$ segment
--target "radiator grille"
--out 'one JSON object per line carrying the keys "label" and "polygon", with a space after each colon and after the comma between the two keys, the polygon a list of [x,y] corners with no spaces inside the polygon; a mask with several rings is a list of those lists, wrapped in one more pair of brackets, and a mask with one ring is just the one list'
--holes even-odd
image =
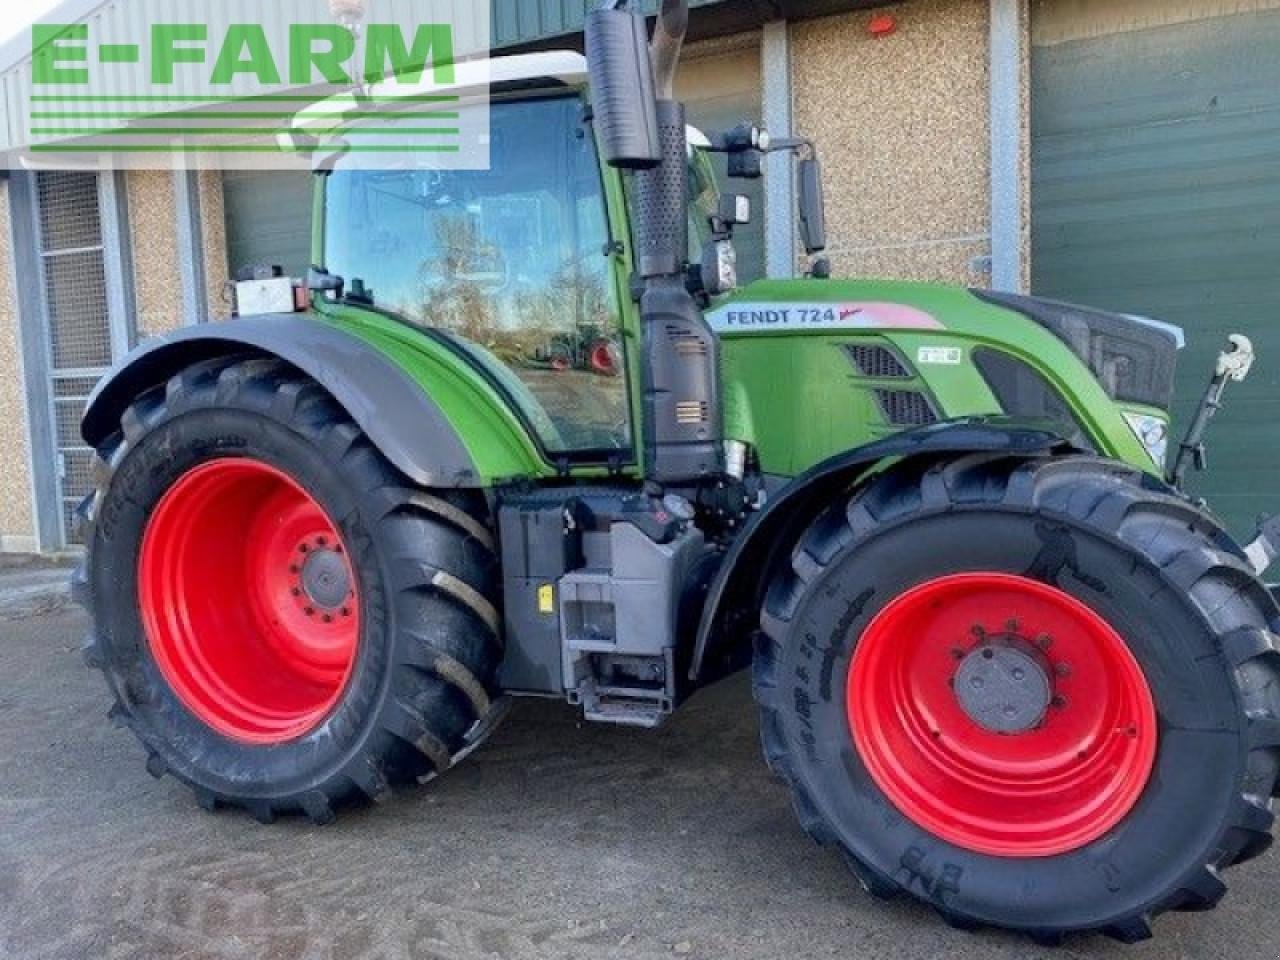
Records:
{"label": "radiator grille", "polygon": [[890,425],[900,427],[915,427],[931,425],[938,422],[939,418],[930,399],[924,394],[918,391],[906,390],[875,390],[875,396],[885,419]]}
{"label": "radiator grille", "polygon": [[861,376],[871,379],[908,379],[913,375],[892,350],[884,346],[869,344],[850,344],[845,347],[846,353]]}

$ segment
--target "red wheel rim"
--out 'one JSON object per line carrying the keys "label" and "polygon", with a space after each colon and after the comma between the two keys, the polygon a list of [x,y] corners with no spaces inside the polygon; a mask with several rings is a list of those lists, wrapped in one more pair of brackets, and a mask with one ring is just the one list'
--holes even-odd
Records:
{"label": "red wheel rim", "polygon": [[318,502],[284,472],[257,460],[220,458],[185,473],[162,498],[145,530],[139,565],[139,600],[150,653],[176,696],[200,721],[231,739],[252,744],[277,744],[303,736],[321,724],[339,701],[353,670],[360,633],[359,599],[355,579],[342,538]]}
{"label": "red wheel rim", "polygon": [[613,349],[610,343],[606,341],[599,341],[592,347],[590,355],[591,367],[596,373],[607,376],[613,376],[617,374],[617,366]]}
{"label": "red wheel rim", "polygon": [[874,781],[904,815],[929,832],[963,849],[1003,857],[1047,857],[1074,851],[1100,838],[1128,815],[1145,789],[1154,765],[1157,742],[1156,713],[1151,691],[1139,665],[1118,633],[1094,611],[1062,590],[1024,577],[995,573],[955,575],[929,581],[897,598],[875,617],[859,641],[848,673],[847,716],[855,744]]}

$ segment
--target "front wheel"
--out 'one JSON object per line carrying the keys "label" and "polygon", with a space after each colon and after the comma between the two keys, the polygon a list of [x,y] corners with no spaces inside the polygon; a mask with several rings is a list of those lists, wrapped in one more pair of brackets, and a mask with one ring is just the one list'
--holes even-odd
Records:
{"label": "front wheel", "polygon": [[143,742],[152,774],[170,773],[192,786],[204,806],[239,805],[263,820],[299,811],[322,823],[350,801],[380,798],[388,788],[447,770],[488,716],[500,648],[494,543],[478,503],[462,494],[416,490],[387,462],[326,392],[294,370],[269,359],[238,358],[197,364],[138,398],[101,454],[100,487],[92,501],[84,581],[94,624],[86,657],[104,673],[117,701],[112,714]]}
{"label": "front wheel", "polygon": [[1218,871],[1262,853],[1271,842],[1271,802],[1280,769],[1280,656],[1275,647],[1276,604],[1213,521],[1121,465],[1083,458],[1038,460],[974,457],[931,467],[903,465],[826,515],[810,530],[768,593],[754,670],[766,756],[789,786],[803,825],[817,840],[839,847],[866,888],[885,897],[904,891],[931,903],[954,925],[1011,927],[1052,942],[1071,932],[1102,931],[1129,942],[1150,936],[1149,919],[1166,910],[1209,910],[1226,892]]}

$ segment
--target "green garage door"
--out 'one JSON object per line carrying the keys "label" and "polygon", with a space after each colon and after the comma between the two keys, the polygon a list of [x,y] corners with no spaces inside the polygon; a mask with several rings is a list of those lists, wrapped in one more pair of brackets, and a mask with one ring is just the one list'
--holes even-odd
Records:
{"label": "green garage door", "polygon": [[261,266],[281,266],[287,276],[304,278],[311,259],[311,235],[313,176],[299,172],[229,171],[224,174],[224,203],[227,229],[228,265],[233,276],[242,268]]}
{"label": "green garage door", "polygon": [[1223,16],[1033,47],[1033,288],[1038,294],[1167,319],[1187,327],[1189,342],[1179,375],[1179,432],[1202,391],[1213,360],[1230,331],[1251,335],[1261,359],[1251,382],[1233,391],[1210,439],[1210,471],[1194,484],[1215,504],[1238,535],[1250,534],[1257,513],[1280,510],[1280,11]]}

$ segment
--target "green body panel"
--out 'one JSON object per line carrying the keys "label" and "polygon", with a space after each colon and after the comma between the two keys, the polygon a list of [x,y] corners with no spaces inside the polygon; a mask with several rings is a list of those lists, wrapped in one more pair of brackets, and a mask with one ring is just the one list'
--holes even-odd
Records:
{"label": "green body panel", "polygon": [[472,459],[484,486],[504,479],[551,477],[556,472],[543,456],[522,422],[510,409],[505,399],[484,377],[458,358],[454,351],[412,328],[389,317],[359,309],[321,304],[316,319],[339,327],[381,352],[412,377],[433,400],[456,431]]}
{"label": "green body panel", "polygon": [[[720,336],[728,437],[756,445],[764,471],[791,477],[838,453],[901,430],[885,424],[874,395],[875,388],[913,389],[928,393],[942,419],[1000,414],[995,398],[971,360],[970,351],[980,345],[1002,350],[1028,363],[1058,389],[1101,453],[1154,473],[1157,469],[1116,405],[1086,366],[1054,335],[1018,313],[985,303],[963,288],[906,282],[797,280],[756,282],[715,305],[717,309],[738,304],[898,304],[913,307],[933,317],[942,329],[926,330],[888,327],[860,330],[789,330],[783,333],[729,332]],[[861,377],[841,347],[847,343],[888,343],[917,370],[916,380],[879,381]],[[916,362],[921,347],[955,348],[962,351],[959,364],[921,364]]]}

